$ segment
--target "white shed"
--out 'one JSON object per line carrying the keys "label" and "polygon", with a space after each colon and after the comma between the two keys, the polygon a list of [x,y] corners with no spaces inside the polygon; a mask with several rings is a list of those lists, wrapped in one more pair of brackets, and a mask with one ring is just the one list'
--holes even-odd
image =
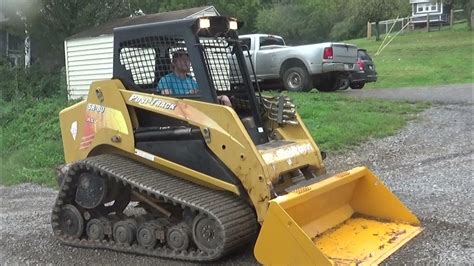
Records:
{"label": "white shed", "polygon": [[77,99],[87,96],[90,84],[94,81],[108,79],[112,78],[113,68],[113,29],[118,27],[142,24],[170,20],[219,15],[218,11],[212,6],[200,7],[175,11],[159,13],[136,17],[129,17],[116,20],[82,32],[74,35],[65,40],[64,44],[65,50],[65,60],[68,94],[70,99]]}

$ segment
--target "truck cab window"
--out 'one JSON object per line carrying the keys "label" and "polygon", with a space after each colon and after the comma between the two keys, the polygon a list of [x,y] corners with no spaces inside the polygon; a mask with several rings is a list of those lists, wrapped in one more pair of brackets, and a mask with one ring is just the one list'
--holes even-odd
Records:
{"label": "truck cab window", "polygon": [[284,46],[285,44],[283,39],[275,37],[260,37],[260,47],[268,46],[273,45],[277,45]]}

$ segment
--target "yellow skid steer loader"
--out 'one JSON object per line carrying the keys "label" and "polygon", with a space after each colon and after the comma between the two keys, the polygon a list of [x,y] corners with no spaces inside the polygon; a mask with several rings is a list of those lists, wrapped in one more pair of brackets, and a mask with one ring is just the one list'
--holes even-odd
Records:
{"label": "yellow skid steer loader", "polygon": [[60,120],[66,163],[60,179],[60,190],[52,212],[53,232],[62,243],[80,247],[97,248],[190,261],[209,261],[218,259],[255,240],[255,256],[261,264],[319,265],[328,264],[371,264],[380,262],[421,231],[420,222],[367,168],[360,167],[306,186],[300,185],[326,172],[321,153],[290,101],[286,96],[264,97],[250,77],[253,66],[247,67],[248,48],[238,40],[237,30],[242,24],[233,18],[216,16],[146,24],[114,29],[113,79],[92,83],[86,99],[62,111]]}

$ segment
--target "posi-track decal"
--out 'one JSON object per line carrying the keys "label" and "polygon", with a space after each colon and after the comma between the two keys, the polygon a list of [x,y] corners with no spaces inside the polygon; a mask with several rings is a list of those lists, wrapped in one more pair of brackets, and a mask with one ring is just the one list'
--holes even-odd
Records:
{"label": "posi-track decal", "polygon": [[129,99],[130,102],[138,103],[142,105],[148,105],[154,107],[156,107],[169,110],[175,110],[176,108],[176,104],[167,102],[163,100],[156,98],[134,94],[132,94]]}

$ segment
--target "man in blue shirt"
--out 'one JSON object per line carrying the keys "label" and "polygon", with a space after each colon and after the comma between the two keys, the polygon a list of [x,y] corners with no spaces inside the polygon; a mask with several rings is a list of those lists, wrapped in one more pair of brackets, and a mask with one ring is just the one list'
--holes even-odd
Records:
{"label": "man in blue shirt", "polygon": [[[198,86],[196,80],[189,74],[191,65],[190,59],[186,51],[181,49],[174,52],[172,56],[171,68],[173,72],[168,74],[161,78],[157,86],[157,92],[164,95],[179,95],[194,94],[198,93]],[[232,104],[228,96],[224,95],[219,95],[217,98],[220,104],[232,107]]]}
{"label": "man in blue shirt", "polygon": [[191,63],[188,54],[183,50],[178,50],[173,53],[172,58],[171,68],[173,72],[161,78],[158,84],[157,89],[158,93],[165,95],[180,95],[193,94],[197,93],[198,89],[197,83],[193,77],[189,75]]}

